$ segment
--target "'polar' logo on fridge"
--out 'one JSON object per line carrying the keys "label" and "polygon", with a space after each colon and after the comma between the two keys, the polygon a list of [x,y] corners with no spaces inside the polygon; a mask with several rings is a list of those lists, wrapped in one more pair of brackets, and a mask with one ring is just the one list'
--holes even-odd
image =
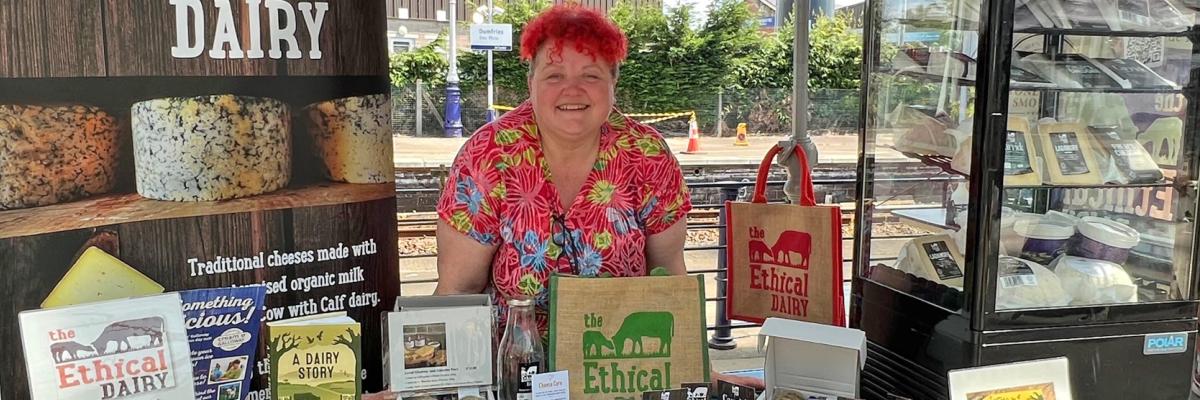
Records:
{"label": "'polar' logo on fridge", "polygon": [[1170,333],[1166,334],[1154,334],[1145,336],[1143,355],[1153,355],[1183,353],[1187,351],[1188,345],[1188,337],[1187,333]]}

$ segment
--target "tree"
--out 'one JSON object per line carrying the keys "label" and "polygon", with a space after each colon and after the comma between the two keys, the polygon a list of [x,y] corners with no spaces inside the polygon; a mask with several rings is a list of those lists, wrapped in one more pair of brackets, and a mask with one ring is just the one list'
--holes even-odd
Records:
{"label": "tree", "polygon": [[398,87],[414,85],[418,79],[424,81],[427,86],[438,87],[444,86],[448,67],[448,63],[444,48],[446,44],[446,33],[444,31],[432,42],[413,51],[394,54],[390,60],[389,73],[393,86]]}
{"label": "tree", "polygon": [[346,346],[355,356],[355,367],[354,371],[356,387],[362,388],[362,366],[361,343],[361,335],[357,333],[351,328],[346,328],[345,334],[339,334],[333,342],[333,344],[340,344]]}
{"label": "tree", "polygon": [[[630,53],[621,67],[617,88],[618,108],[631,113],[697,110],[702,132],[711,132],[716,115],[717,94],[720,89],[731,95],[725,97],[726,125],[732,127],[738,122],[754,121],[758,126],[751,129],[766,131],[785,131],[790,122],[794,25],[788,22],[773,32],[762,32],[744,0],[715,0],[705,23],[696,29],[691,6],[681,6],[663,12],[656,8],[638,8],[630,3],[619,1],[608,15],[628,36]],[[811,89],[858,89],[862,56],[861,36],[850,29],[850,14],[840,13],[833,18],[819,17],[811,29],[810,84]],[[520,36],[527,22],[551,4],[548,0],[497,0],[496,5],[506,10],[495,18],[496,22],[513,25],[514,45],[511,52],[494,52],[494,77],[497,104],[516,105],[528,97],[527,82],[528,65],[520,60]],[[418,78],[427,80],[429,87],[442,87],[447,66],[440,46],[444,46],[444,38],[439,38],[438,44],[426,46],[410,54],[394,56],[392,66],[393,85],[406,85]],[[484,110],[487,75],[486,53],[461,51],[458,59],[464,109]],[[846,107],[839,106],[826,113],[832,116],[843,114]],[[429,91],[437,103],[442,93]]]}
{"label": "tree", "polygon": [[[280,358],[285,352],[299,348],[300,344],[299,338],[289,333],[285,333],[271,338],[268,343],[268,353],[270,360],[270,367],[278,366]],[[278,385],[272,384],[270,390],[272,399],[278,399]],[[276,376],[276,382],[282,382],[282,377]],[[271,373],[278,374],[279,370],[272,370]]]}
{"label": "tree", "polygon": [[850,30],[851,16],[843,12],[831,17],[819,16],[810,32],[810,85],[815,88],[838,89],[858,89],[861,78],[861,67],[863,58],[862,37]]}

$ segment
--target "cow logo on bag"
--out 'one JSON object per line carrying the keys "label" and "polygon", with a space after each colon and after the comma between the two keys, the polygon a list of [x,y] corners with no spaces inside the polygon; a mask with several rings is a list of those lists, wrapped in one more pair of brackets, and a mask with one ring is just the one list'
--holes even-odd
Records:
{"label": "cow logo on bag", "polygon": [[68,397],[88,393],[87,398],[99,393],[101,399],[113,399],[153,392],[173,387],[175,383],[170,353],[164,331],[164,320],[156,316],[113,322],[102,327],[82,327],[55,330],[48,333],[52,343],[49,349],[51,357],[55,363],[57,385],[61,393]]}
{"label": "cow logo on bag", "polygon": [[[671,388],[671,348],[675,333],[675,319],[672,313],[661,311],[641,311],[628,314],[616,329],[605,329],[605,318],[597,313],[585,315],[585,330],[582,337],[582,347],[584,371],[584,393],[591,394],[627,393],[631,394]],[[650,368],[645,367],[646,361],[661,359],[661,364],[656,363]],[[613,332],[610,336],[603,332]]]}
{"label": "cow logo on bag", "polygon": [[749,248],[751,279],[751,288],[757,290],[765,290],[771,293],[771,311],[802,317],[808,316],[808,307],[809,299],[808,288],[810,260],[812,253],[812,236],[806,232],[790,230],[784,230],[770,247],[765,241],[766,232],[762,228],[751,226],[749,230],[750,237]]}

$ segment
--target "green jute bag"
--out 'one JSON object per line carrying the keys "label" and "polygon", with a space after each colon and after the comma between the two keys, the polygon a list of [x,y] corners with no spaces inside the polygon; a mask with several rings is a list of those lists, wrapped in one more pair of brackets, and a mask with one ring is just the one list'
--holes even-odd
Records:
{"label": "green jute bag", "polygon": [[682,383],[708,382],[710,371],[707,344],[705,338],[706,327],[703,278],[699,276],[657,276],[622,278],[587,278],[552,276],[550,281],[549,366],[551,371],[568,370],[570,378],[570,397],[574,400],[619,400],[640,399],[644,391],[680,388]]}

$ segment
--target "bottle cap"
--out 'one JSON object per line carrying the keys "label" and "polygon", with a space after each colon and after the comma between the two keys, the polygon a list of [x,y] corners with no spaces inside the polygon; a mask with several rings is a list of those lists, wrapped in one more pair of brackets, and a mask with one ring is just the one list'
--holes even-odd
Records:
{"label": "bottle cap", "polygon": [[507,304],[511,307],[527,307],[533,305],[533,300],[528,298],[512,298],[507,301]]}

